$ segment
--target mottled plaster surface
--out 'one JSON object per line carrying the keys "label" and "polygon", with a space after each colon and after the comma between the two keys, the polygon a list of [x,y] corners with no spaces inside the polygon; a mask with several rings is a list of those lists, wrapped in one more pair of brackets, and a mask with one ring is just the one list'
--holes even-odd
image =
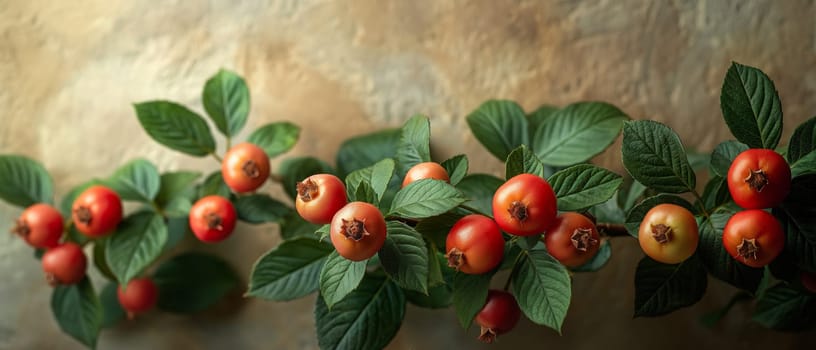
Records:
{"label": "mottled plaster surface", "polygon": [[[0,153],[21,153],[42,161],[53,174],[58,194],[91,177],[106,176],[130,158],[143,157],[154,161],[163,171],[183,168],[214,170],[213,160],[189,158],[156,145],[140,129],[130,104],[155,98],[177,100],[201,112],[200,89],[205,79],[222,66],[244,74],[252,92],[252,112],[246,130],[271,121],[290,120],[302,126],[301,142],[287,156],[311,154],[330,161],[344,137],[400,124],[415,112],[431,115],[434,152],[442,159],[461,152],[470,156],[472,171],[500,174],[502,169],[466,130],[464,116],[488,98],[514,99],[529,111],[542,104],[564,105],[578,100],[602,100],[614,103],[635,119],[657,119],[676,129],[687,147],[708,151],[730,135],[719,112],[719,87],[731,60],[763,68],[775,81],[785,110],[785,138],[798,123],[816,114],[816,4],[813,0],[791,1],[579,1],[321,1],[317,0],[221,1],[101,1],[0,0]],[[714,329],[701,328],[697,318],[727,302],[734,290],[712,279],[707,294],[698,305],[657,319],[632,319],[634,269],[641,254],[634,240],[614,241],[614,260],[600,273],[575,275],[573,302],[561,335],[524,321],[514,333],[501,338],[493,348],[595,348],[686,349],[693,347],[803,349],[816,344],[815,334],[794,335],[767,331],[748,321],[750,308],[740,305]],[[102,333],[100,349],[210,349],[315,348],[311,298],[288,303],[239,300],[194,318],[154,313]],[[28,247],[10,235],[0,235],[0,349],[81,348],[60,332],[49,311],[50,292]],[[481,348],[470,334],[459,329],[452,310],[434,311],[409,308],[404,326],[389,347],[395,349],[428,349]],[[217,247],[187,243],[188,247],[219,252],[246,277],[255,259],[279,242],[277,226],[239,227],[240,233]],[[618,143],[595,162],[621,172]],[[0,227],[10,227],[19,210],[0,203]],[[281,191],[270,184],[265,190],[280,197]]]}

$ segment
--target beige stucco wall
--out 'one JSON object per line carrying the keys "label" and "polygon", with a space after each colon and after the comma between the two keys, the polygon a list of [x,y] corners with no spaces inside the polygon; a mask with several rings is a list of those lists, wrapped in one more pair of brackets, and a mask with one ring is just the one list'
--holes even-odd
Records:
{"label": "beige stucco wall", "polygon": [[[311,154],[330,161],[343,137],[401,123],[411,114],[421,112],[432,116],[433,143],[440,158],[463,152],[469,155],[473,171],[500,173],[500,167],[467,132],[463,116],[487,98],[513,98],[529,110],[543,103],[561,105],[580,100],[610,100],[635,118],[653,118],[676,128],[687,146],[707,151],[730,134],[719,116],[719,85],[731,60],[760,67],[775,80],[785,110],[785,135],[816,111],[816,9],[815,1],[488,1],[348,1],[288,0],[244,1],[0,0],[0,153],[21,153],[42,161],[53,174],[59,194],[90,177],[105,176],[132,157],[147,157],[164,170],[187,168],[214,170],[212,159],[193,159],[160,147],[141,131],[130,104],[156,98],[178,100],[202,111],[199,97],[202,83],[221,66],[244,74],[252,92],[252,111],[247,130],[270,121],[291,120],[303,126],[301,141],[289,155]],[[573,302],[561,336],[525,321],[515,332],[502,338],[494,348],[596,348],[685,349],[693,347],[803,349],[816,345],[816,334],[794,335],[767,331],[748,321],[749,307],[739,306],[714,330],[701,327],[696,319],[726,302],[734,290],[715,280],[700,304],[659,319],[632,319],[634,269],[641,254],[634,240],[615,240],[613,261],[600,273],[575,275]],[[311,297],[291,303],[272,303],[255,300],[192,318],[156,313],[101,334],[100,349],[315,348]],[[59,331],[49,311],[50,292],[28,247],[10,235],[0,235],[0,349],[72,349],[81,347]],[[457,326],[453,312],[409,308],[406,322],[390,349],[479,348],[479,344]],[[240,233],[217,247],[192,246],[221,253],[246,277],[255,259],[279,241],[276,226],[240,227]],[[0,203],[0,227],[8,227],[20,211]],[[617,147],[597,161],[621,172]],[[271,184],[267,191],[281,195]]]}

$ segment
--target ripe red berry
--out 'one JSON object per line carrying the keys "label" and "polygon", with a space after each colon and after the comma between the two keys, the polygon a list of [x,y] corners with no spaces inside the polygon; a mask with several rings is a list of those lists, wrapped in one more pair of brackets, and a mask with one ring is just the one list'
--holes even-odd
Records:
{"label": "ripe red berry", "polygon": [[479,339],[486,343],[492,343],[498,335],[505,333],[513,329],[520,319],[521,311],[513,295],[507,292],[499,290],[490,290],[485,305],[476,316],[475,320],[481,327]]}
{"label": "ripe red berry", "polygon": [[231,235],[236,225],[236,211],[233,204],[227,199],[223,197],[215,195],[211,195],[199,199],[192,207],[189,214],[189,224],[191,229],[198,239],[207,243],[214,243],[222,241]]}
{"label": "ripe red berry", "polygon": [[153,281],[149,278],[132,279],[123,290],[121,284],[117,290],[118,299],[122,307],[128,313],[128,319],[133,319],[138,314],[146,312],[154,307],[158,299],[158,290]]}
{"label": "ripe red berry", "polygon": [[233,191],[241,193],[250,192],[254,191],[265,183],[269,176],[270,172],[270,165],[268,155],[259,147],[250,143],[241,143],[231,148],[225,155],[222,162],[222,174],[224,181]]}
{"label": "ripe red berry", "polygon": [[22,237],[30,245],[37,248],[52,248],[58,245],[63,232],[63,219],[60,213],[54,207],[42,203],[38,203],[27,208],[18,219],[16,225],[11,231]]}
{"label": "ripe red berry", "polygon": [[121,220],[123,215],[123,209],[121,200],[117,193],[105,186],[95,185],[82,192],[75,200],[72,207],[72,217],[74,226],[82,233],[92,238],[96,238],[101,237],[110,233],[115,229]]}
{"label": "ripe red berry", "polygon": [[86,273],[87,259],[80,246],[71,242],[69,242],[50,249],[46,251],[42,257],[42,268],[46,275],[46,279],[51,286],[75,284],[81,281],[84,277]]}

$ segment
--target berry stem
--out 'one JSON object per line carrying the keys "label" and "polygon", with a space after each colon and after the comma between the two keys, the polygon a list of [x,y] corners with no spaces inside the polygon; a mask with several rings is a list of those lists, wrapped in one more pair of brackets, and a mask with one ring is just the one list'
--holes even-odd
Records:
{"label": "berry stem", "polygon": [[214,152],[210,152],[211,156],[219,163],[219,165],[221,164],[223,160],[222,159],[219,155]]}

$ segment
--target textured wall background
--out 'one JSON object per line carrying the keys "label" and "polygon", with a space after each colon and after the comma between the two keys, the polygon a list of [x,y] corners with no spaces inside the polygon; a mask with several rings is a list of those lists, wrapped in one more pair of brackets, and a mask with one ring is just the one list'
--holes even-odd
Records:
{"label": "textured wall background", "polygon": [[[434,150],[442,157],[467,152],[473,171],[499,173],[501,168],[466,131],[464,116],[487,98],[512,98],[530,110],[543,103],[562,105],[579,100],[610,100],[634,118],[656,119],[676,128],[687,146],[707,151],[729,135],[719,112],[719,87],[731,60],[760,67],[774,79],[782,99],[786,120],[785,135],[816,111],[816,4],[812,1],[476,1],[328,1],[308,0],[228,1],[0,0],[0,153],[21,153],[42,161],[53,174],[59,194],[92,176],[106,176],[127,160],[138,156],[154,160],[162,170],[185,168],[215,170],[211,159],[192,159],[158,146],[142,132],[131,108],[133,102],[157,98],[177,100],[202,111],[199,97],[202,83],[221,66],[244,74],[252,92],[252,116],[246,130],[274,120],[291,120],[303,126],[301,141],[290,155],[311,154],[330,161],[343,137],[399,124],[418,111],[432,116]],[[542,347],[581,349],[598,348],[686,349],[693,346],[750,348],[764,346],[793,349],[812,347],[816,334],[797,335],[769,332],[748,321],[750,308],[738,305],[714,330],[700,327],[698,317],[725,304],[734,290],[713,280],[704,299],[695,306],[658,319],[632,319],[634,269],[641,254],[634,240],[615,241],[614,259],[601,273],[576,275],[573,302],[561,336],[525,321],[513,334],[502,338],[495,348]],[[271,303],[251,300],[191,318],[155,313],[102,333],[100,349],[316,348],[312,317],[313,297],[290,303]],[[0,235],[0,349],[80,348],[59,331],[48,309],[50,292],[28,247],[10,235]],[[473,329],[467,334],[458,328],[453,312],[409,308],[405,324],[390,347],[396,349],[478,348]],[[246,277],[255,259],[279,241],[276,226],[240,227],[240,233],[217,247],[191,246],[220,252]],[[617,145],[596,161],[621,172]],[[8,227],[20,211],[0,203],[0,227]],[[267,191],[281,195],[271,184]]]}

